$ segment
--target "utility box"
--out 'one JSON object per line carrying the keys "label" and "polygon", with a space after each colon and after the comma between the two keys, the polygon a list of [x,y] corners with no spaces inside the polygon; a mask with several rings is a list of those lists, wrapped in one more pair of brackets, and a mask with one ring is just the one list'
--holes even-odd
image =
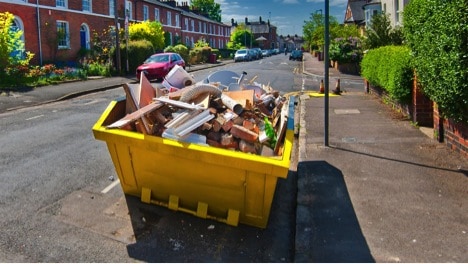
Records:
{"label": "utility box", "polygon": [[291,97],[288,103],[283,106],[288,108],[287,129],[284,138],[282,155],[269,157],[198,144],[181,142],[175,140],[119,129],[110,129],[106,126],[124,117],[126,113],[126,99],[112,101],[92,128],[95,139],[105,141],[121,184],[124,193],[130,195],[139,197],[142,202],[166,207],[170,209],[185,212],[201,218],[212,219],[234,226],[240,223],[262,228],[267,226],[269,216],[278,178],[286,178],[289,170],[294,134],[294,103]]}

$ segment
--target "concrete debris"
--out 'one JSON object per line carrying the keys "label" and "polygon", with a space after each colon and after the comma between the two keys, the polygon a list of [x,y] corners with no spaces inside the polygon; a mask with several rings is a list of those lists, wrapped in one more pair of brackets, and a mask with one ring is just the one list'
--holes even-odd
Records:
{"label": "concrete debris", "polygon": [[143,74],[140,78],[140,84],[127,84],[123,86],[126,93],[126,116],[110,125],[106,128],[128,130],[175,140],[182,142],[193,143],[214,147],[228,149],[265,156],[281,156],[287,119],[286,102],[287,98],[283,97],[269,85],[255,83],[256,76],[249,82],[245,82],[245,71],[241,75],[228,71],[220,71],[212,74],[202,82],[195,83],[193,78],[181,67],[170,72],[170,76],[166,76],[162,89],[158,87],[153,87]]}

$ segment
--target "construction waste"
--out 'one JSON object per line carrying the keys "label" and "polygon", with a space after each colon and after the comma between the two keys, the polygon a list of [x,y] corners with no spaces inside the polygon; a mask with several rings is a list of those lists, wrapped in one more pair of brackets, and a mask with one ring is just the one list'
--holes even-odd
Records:
{"label": "construction waste", "polygon": [[185,142],[233,150],[265,156],[281,156],[282,152],[285,133],[287,128],[288,108],[287,98],[280,96],[279,92],[274,90],[268,85],[259,84],[255,82],[256,76],[248,82],[244,79],[247,73],[238,74],[234,72],[224,70],[215,72],[203,81],[196,83],[193,78],[180,66],[176,66],[168,74],[162,83],[162,87],[154,87],[142,73],[139,84],[125,84],[124,88],[126,95],[126,116],[106,127],[110,129],[122,129],[170,139]]}

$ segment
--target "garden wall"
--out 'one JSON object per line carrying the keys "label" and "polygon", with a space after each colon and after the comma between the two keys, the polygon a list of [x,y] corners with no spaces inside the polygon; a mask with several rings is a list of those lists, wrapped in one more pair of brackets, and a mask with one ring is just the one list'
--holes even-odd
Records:
{"label": "garden wall", "polygon": [[366,93],[372,94],[380,98],[381,101],[390,103],[395,110],[408,116],[412,122],[416,123],[420,126],[429,127],[433,127],[434,131],[434,139],[436,139],[440,142],[445,142],[447,146],[456,151],[466,158],[468,158],[468,124],[464,123],[457,123],[450,119],[445,119],[441,117],[436,104],[434,103],[422,93],[420,88],[417,84],[416,77],[413,84],[411,105],[406,105],[393,101],[383,89],[379,87],[375,87],[369,84],[369,82],[365,80],[365,84],[364,88]]}
{"label": "garden wall", "polygon": [[445,142],[447,146],[453,150],[458,152],[467,159],[468,157],[468,124],[464,123],[457,123],[450,119],[447,119],[440,117],[440,114],[436,104],[434,102],[434,137],[440,142]]}

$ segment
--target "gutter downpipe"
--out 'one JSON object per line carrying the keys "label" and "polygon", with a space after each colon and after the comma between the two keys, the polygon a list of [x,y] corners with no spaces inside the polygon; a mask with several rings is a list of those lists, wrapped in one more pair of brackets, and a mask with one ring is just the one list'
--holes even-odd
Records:
{"label": "gutter downpipe", "polygon": [[43,61],[42,51],[41,38],[41,32],[40,21],[40,17],[39,0],[36,0],[36,6],[37,18],[38,36],[39,52],[39,56],[40,64],[42,67]]}

